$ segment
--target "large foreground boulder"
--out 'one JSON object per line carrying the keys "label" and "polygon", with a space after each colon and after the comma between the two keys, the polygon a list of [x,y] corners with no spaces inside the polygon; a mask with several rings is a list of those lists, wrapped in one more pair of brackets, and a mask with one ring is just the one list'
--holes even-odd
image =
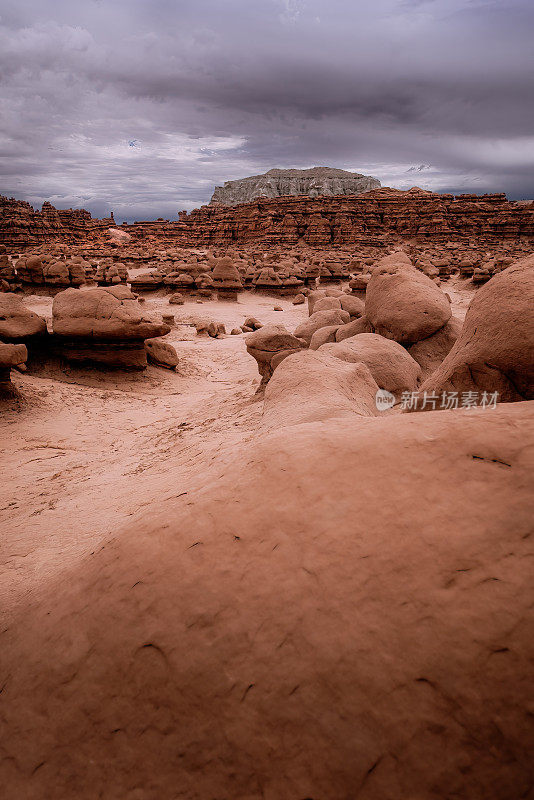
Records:
{"label": "large foreground boulder", "polygon": [[469,306],[461,332],[453,347],[436,371],[426,379],[421,388],[426,394],[457,392],[498,393],[499,402],[508,402],[534,398],[534,255],[519,261],[496,275],[478,290]]}
{"label": "large foreground boulder", "polygon": [[378,334],[403,344],[412,344],[430,336],[445,325],[451,317],[451,309],[449,299],[432,280],[412,266],[405,258],[397,261],[395,254],[382,260],[373,271],[367,287],[365,299],[365,316]]}
{"label": "large foreground boulder", "polygon": [[349,364],[321,349],[317,351],[303,350],[289,356],[279,365],[266,389],[264,411],[262,424],[264,430],[276,430],[283,426],[321,421],[337,418],[346,418],[352,422],[355,415],[366,417],[377,415],[376,398],[378,387],[369,370],[363,363]]}
{"label": "large foreground boulder", "polygon": [[324,352],[348,362],[356,363],[361,362],[365,364],[379,387],[392,393],[398,401],[403,392],[416,390],[421,373],[421,368],[403,346],[394,341],[386,339],[378,334],[362,333],[339,342],[329,343],[323,345],[319,348],[319,352]]}
{"label": "large foreground boulder", "polygon": [[144,340],[164,335],[170,331],[170,327],[163,323],[158,323],[144,317],[142,310],[132,294],[123,286],[85,290],[68,289],[56,295],[53,302],[53,332],[63,355],[68,361],[97,363],[112,367],[139,369],[145,368],[147,363]]}
{"label": "large foreground boulder", "polygon": [[[146,514],[105,538],[76,565],[41,583],[38,594],[24,597],[3,629],[0,668],[2,723],[0,781],[5,797],[30,799],[169,798],[253,800],[291,798],[382,800],[417,799],[514,800],[531,795],[533,778],[532,639],[532,498],[534,404],[520,403],[489,411],[451,411],[367,419],[356,414],[282,427],[243,446],[232,464],[202,477],[204,489],[177,498],[164,491]],[[303,356],[293,354],[279,368],[286,369]],[[342,370],[358,368],[332,358]]]}

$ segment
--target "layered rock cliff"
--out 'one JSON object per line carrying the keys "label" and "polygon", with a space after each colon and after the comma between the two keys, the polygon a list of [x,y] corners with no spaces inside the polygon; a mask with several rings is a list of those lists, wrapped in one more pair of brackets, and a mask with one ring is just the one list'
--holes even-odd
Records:
{"label": "layered rock cliff", "polygon": [[48,202],[43,203],[42,210],[38,212],[27,202],[0,196],[0,242],[13,248],[24,248],[54,241],[74,242],[102,236],[109,226],[115,224],[112,217],[103,220],[93,219],[90,213],[83,209],[74,209],[58,210]]}
{"label": "layered rock cliff", "polygon": [[[290,246],[301,244],[316,247],[354,247],[367,244],[383,246],[409,239],[431,242],[441,242],[453,239],[475,240],[479,243],[493,244],[503,240],[519,243],[534,242],[534,203],[522,204],[508,201],[504,194],[456,196],[429,192],[415,188],[408,191],[380,188],[355,197],[341,196],[312,198],[290,197],[263,199],[233,207],[223,206],[204,206],[189,213],[181,212],[178,221],[159,220],[120,225],[120,229],[130,234],[132,242],[195,247],[259,244],[263,246]],[[41,212],[35,211],[28,203],[0,197],[0,242],[15,250],[55,241],[69,243],[110,242],[109,226],[114,224],[113,219],[93,220],[88,212],[74,210],[58,211],[46,203]]]}
{"label": "layered rock cliff", "polygon": [[353,197],[340,196],[315,198],[289,197],[274,199],[262,199],[235,207],[204,206],[180,217],[183,233],[178,235],[181,242],[190,246],[211,244],[219,246],[260,242],[266,245],[294,245],[300,242],[312,246],[350,246],[416,238],[424,240],[444,241],[451,238],[473,238],[483,241],[534,239],[534,205],[522,206],[507,200],[505,194],[455,196],[430,192],[416,188],[404,191],[384,187]]}
{"label": "layered rock cliff", "polygon": [[272,199],[287,196],[305,196],[313,198],[322,196],[355,195],[380,187],[380,181],[372,177],[339,169],[324,167],[317,167],[309,169],[272,169],[264,174],[226,182],[223,187],[216,187],[209,205],[235,206],[261,198]]}

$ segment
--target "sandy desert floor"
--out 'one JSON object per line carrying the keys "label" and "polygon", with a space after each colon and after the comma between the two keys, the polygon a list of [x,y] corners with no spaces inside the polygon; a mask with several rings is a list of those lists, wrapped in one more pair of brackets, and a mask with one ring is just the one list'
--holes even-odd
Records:
{"label": "sandy desert floor", "polygon": [[[174,313],[176,324],[167,338],[176,348],[181,362],[176,372],[152,366],[142,373],[103,372],[86,369],[51,369],[39,375],[15,373],[13,380],[26,398],[22,404],[12,404],[0,416],[0,439],[4,453],[0,470],[0,562],[3,574],[0,592],[0,604],[12,612],[21,598],[37,590],[44,580],[69,567],[73,561],[96,549],[110,531],[147,510],[157,499],[185,494],[201,482],[206,465],[230,460],[238,442],[253,437],[262,413],[263,402],[254,395],[259,382],[256,362],[246,353],[243,335],[214,339],[196,335],[193,327],[179,323],[205,317],[225,324],[227,331],[242,324],[247,316],[256,316],[263,324],[282,323],[291,331],[307,317],[307,305],[293,306],[291,300],[246,293],[240,294],[238,302],[190,301],[181,306],[170,306],[167,297],[146,296],[145,309],[149,314]],[[443,284],[451,296],[454,314],[462,319],[473,292],[464,282]],[[50,320],[52,298],[32,296],[25,298],[27,306]]]}
{"label": "sandy desert floor", "polygon": [[[399,405],[377,413],[375,380],[367,366],[306,349],[280,363],[262,401],[257,363],[247,352],[244,334],[213,338],[195,333],[199,318],[238,328],[249,316],[293,330],[308,317],[307,304],[244,292],[237,302],[203,301],[170,306],[167,295],[145,294],[144,311],[156,321],[171,312],[176,320],[168,336],[179,357],[176,372],[153,366],[137,373],[68,366],[50,348],[36,353],[26,373],[13,375],[21,394],[0,406],[0,501],[1,717],[8,734],[0,746],[1,780],[6,797],[153,800],[325,798],[450,798],[510,800],[529,796],[532,716],[529,712],[532,456],[528,441],[532,402],[506,402],[495,411],[461,409],[404,415]],[[529,261],[478,294],[465,330],[472,337],[472,314],[487,303],[475,325],[484,331],[490,319],[510,331],[511,364],[528,330]],[[471,284],[454,279],[442,284],[457,319],[462,319],[475,292]],[[504,298],[511,285],[524,301],[514,328]],[[51,321],[52,298],[32,295],[24,303]],[[380,364],[394,370],[393,354]]]}

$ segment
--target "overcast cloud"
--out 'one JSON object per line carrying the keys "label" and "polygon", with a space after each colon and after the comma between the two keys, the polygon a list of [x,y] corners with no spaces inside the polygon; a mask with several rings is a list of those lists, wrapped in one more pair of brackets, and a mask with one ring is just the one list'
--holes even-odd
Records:
{"label": "overcast cloud", "polygon": [[85,207],[98,217],[114,210],[117,221],[175,216],[209,201],[214,185],[277,167],[335,166],[377,176],[384,184],[406,189],[414,185],[441,191],[506,191],[510,199],[534,198],[534,60],[531,41],[534,22],[533,0],[198,0],[0,0],[0,193],[24,199],[39,207],[45,199],[60,207]]}

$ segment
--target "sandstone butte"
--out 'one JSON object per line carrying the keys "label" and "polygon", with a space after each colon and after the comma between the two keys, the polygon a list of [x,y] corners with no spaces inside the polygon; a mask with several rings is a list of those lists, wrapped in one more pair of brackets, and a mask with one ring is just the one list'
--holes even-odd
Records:
{"label": "sandstone butte", "polygon": [[[405,191],[382,187],[357,196],[303,197],[296,196],[257,200],[235,206],[206,205],[189,213],[180,211],[178,221],[158,220],[119,225],[120,230],[130,234],[132,243],[155,240],[164,244],[188,247],[211,245],[220,247],[253,244],[268,246],[305,244],[314,247],[340,247],[358,245],[387,246],[408,238],[431,242],[444,242],[451,238],[475,239],[480,244],[504,240],[528,243],[534,236],[534,202],[524,203],[508,201],[505,194],[465,195],[438,194],[415,188]],[[39,212],[27,203],[0,196],[0,242],[11,248],[24,248],[54,241],[72,244],[86,240],[103,241],[109,239],[109,228],[116,225],[113,217],[94,220],[86,210],[57,210],[47,202]]]}
{"label": "sandstone butte", "polygon": [[263,198],[276,198],[284,196],[306,196],[310,197],[348,195],[357,195],[381,186],[380,181],[373,177],[340,169],[325,167],[316,167],[309,169],[272,169],[263,174],[225,182],[223,186],[216,186],[209,205],[233,206]]}

